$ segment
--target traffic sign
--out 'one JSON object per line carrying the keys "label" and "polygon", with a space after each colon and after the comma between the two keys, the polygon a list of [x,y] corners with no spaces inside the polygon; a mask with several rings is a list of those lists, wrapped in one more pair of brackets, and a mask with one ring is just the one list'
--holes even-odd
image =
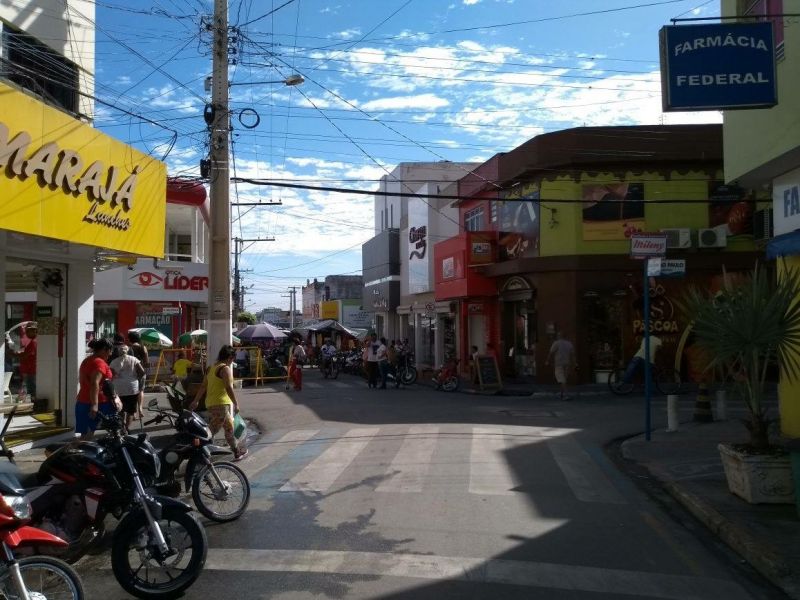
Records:
{"label": "traffic sign", "polygon": [[648,276],[654,276],[679,278],[685,276],[686,267],[686,263],[685,259],[677,259],[649,258],[647,266],[647,270]]}

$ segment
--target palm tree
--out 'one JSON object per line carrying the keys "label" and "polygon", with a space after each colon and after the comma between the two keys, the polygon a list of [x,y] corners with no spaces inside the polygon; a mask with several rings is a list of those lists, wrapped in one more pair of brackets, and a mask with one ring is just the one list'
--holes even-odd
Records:
{"label": "palm tree", "polygon": [[772,283],[766,269],[758,265],[742,280],[735,281],[723,269],[723,289],[713,297],[695,288],[689,290],[681,304],[691,320],[698,344],[707,351],[711,359],[708,368],[718,368],[732,382],[746,404],[750,414],[745,424],[750,433],[750,446],[754,453],[766,452],[769,447],[768,428],[771,420],[767,418],[764,402],[767,375],[769,367],[777,363],[781,370],[781,376],[796,379],[800,372],[800,273],[781,264],[781,273],[776,283]]}

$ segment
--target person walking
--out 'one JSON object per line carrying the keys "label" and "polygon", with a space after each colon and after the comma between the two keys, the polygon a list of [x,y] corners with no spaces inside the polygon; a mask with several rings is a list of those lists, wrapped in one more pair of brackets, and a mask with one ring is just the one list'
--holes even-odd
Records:
{"label": "person walking", "polygon": [[234,434],[234,415],[239,412],[239,405],[233,387],[234,380],[232,367],[235,357],[235,349],[230,345],[223,345],[218,354],[217,361],[208,371],[189,408],[192,412],[198,407],[201,398],[205,395],[205,405],[208,412],[208,425],[214,437],[221,427],[224,432],[225,438],[234,455],[234,461],[238,461],[244,458],[248,453],[247,448],[239,449]]}
{"label": "person walking", "polygon": [[292,359],[294,362],[293,377],[294,391],[302,391],[303,365],[308,359],[308,355],[306,351],[304,341],[299,341],[295,346],[292,353]]}
{"label": "person walking", "polygon": [[145,374],[144,368],[138,358],[131,355],[128,345],[122,345],[119,350],[120,354],[109,365],[114,377],[114,388],[122,403],[122,409],[125,414],[125,428],[129,430],[132,422],[137,417],[139,410],[139,383]]}
{"label": "person walking", "polygon": [[368,384],[368,388],[377,388],[378,364],[378,360],[377,353],[379,346],[376,333],[372,333],[369,337],[368,343],[366,347],[366,365]]}
{"label": "person walking", "polygon": [[145,372],[140,379],[139,386],[138,419],[144,416],[143,412],[144,390],[146,382],[146,378],[147,370],[150,368],[148,351],[141,342],[141,338],[139,333],[134,331],[128,331],[128,340],[129,352],[140,361]]}
{"label": "person walking", "polygon": [[380,389],[386,389],[387,380],[389,369],[388,351],[385,338],[381,337],[379,341],[378,349],[376,350],[376,354],[378,369],[381,379]]}
{"label": "person walking", "polygon": [[562,401],[571,399],[566,395],[569,372],[574,368],[575,362],[575,352],[573,344],[564,338],[563,333],[559,331],[549,351],[547,360],[545,364],[548,365],[551,359],[553,359],[555,380],[561,385],[560,397]]}
{"label": "person walking", "polygon": [[[27,402],[35,402],[37,392],[36,387],[36,380],[38,345],[37,338],[38,332],[37,325],[30,323],[24,327],[25,336],[28,338],[28,342],[19,351],[13,352],[13,355],[20,358],[19,371],[22,381],[21,392],[26,392],[28,397]],[[24,396],[24,393],[20,393],[18,397]]]}
{"label": "person walking", "polygon": [[93,353],[83,360],[79,368],[79,389],[75,409],[75,430],[82,440],[91,440],[98,425],[98,412],[107,415],[114,415],[122,408],[120,400],[116,395],[111,384],[113,373],[107,361],[112,351],[112,344],[108,339],[101,338],[90,341],[89,346]]}

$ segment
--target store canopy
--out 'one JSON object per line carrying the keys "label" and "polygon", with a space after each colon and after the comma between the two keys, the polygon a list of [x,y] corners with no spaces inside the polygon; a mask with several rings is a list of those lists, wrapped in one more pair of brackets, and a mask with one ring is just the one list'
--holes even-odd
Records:
{"label": "store canopy", "polygon": [[311,332],[330,332],[337,331],[358,339],[359,332],[355,330],[347,328],[337,321],[332,319],[328,319],[315,323],[296,328],[295,328],[294,332],[302,333]]}
{"label": "store canopy", "polygon": [[776,236],[768,241],[766,253],[768,259],[773,259],[784,256],[800,255],[800,231],[795,231]]}

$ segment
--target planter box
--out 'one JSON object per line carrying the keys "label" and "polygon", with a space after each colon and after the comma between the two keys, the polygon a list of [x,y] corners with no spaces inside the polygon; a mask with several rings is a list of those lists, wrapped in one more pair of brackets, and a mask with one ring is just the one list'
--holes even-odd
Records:
{"label": "planter box", "polygon": [[602,384],[608,384],[609,377],[612,371],[611,369],[595,369],[594,372],[595,383]]}
{"label": "planter box", "polygon": [[790,460],[789,455],[783,456],[753,455],[741,453],[726,444],[719,444],[718,449],[720,453],[729,489],[733,493],[752,504],[767,503],[794,503],[795,499]]}

